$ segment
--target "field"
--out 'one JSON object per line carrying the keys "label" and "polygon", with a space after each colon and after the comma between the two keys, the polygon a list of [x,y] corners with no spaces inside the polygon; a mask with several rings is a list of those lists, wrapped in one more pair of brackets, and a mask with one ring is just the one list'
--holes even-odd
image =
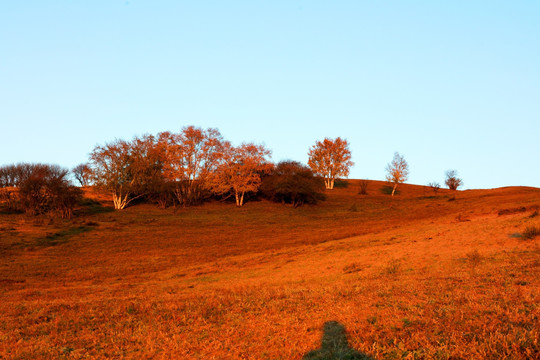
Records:
{"label": "field", "polygon": [[327,192],[327,200],[317,205],[297,208],[265,201],[252,201],[238,209],[232,203],[213,202],[187,209],[160,209],[147,203],[114,212],[107,201],[86,188],[87,198],[72,221],[0,212],[0,359],[168,359],[540,359],[540,254],[535,229],[540,231],[540,189],[521,187],[459,191],[440,190],[436,193],[424,186],[402,185],[394,198],[385,193],[384,182],[370,181],[367,195],[358,195],[359,181],[349,180],[348,185]]}

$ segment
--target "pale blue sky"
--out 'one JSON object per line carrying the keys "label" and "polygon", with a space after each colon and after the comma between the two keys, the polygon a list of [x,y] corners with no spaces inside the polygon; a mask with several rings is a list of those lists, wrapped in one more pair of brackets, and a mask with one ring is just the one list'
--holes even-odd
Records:
{"label": "pale blue sky", "polygon": [[410,183],[444,182],[444,170],[457,169],[467,188],[487,188],[511,185],[540,186],[540,1],[188,1],[49,1],[0,1],[0,164],[19,162],[48,162],[70,167],[86,160],[94,145],[121,138],[167,130],[176,131],[187,125],[218,128],[224,137],[236,143],[253,141],[266,144],[273,152],[273,160],[291,159],[306,162],[308,149],[318,139],[341,136],[349,140],[355,164],[351,171],[351,178],[384,179],[386,165],[398,150],[410,163]]}

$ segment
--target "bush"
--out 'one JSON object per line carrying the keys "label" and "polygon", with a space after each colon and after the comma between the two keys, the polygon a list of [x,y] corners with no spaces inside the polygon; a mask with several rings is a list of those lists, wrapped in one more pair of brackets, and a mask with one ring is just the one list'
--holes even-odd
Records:
{"label": "bush", "polygon": [[441,186],[439,183],[435,182],[431,182],[427,185],[434,191],[432,192],[437,193]]}
{"label": "bush", "polygon": [[304,204],[315,204],[317,201],[325,199],[323,192],[325,187],[322,179],[315,176],[312,170],[296,161],[283,161],[276,165],[269,175],[262,179],[261,189],[262,195],[273,201],[292,204],[295,208]]}
{"label": "bush", "polygon": [[8,187],[4,188],[0,187],[0,204],[3,204],[8,211],[18,211],[20,207],[19,205],[17,193],[16,189],[12,187]]}
{"label": "bush", "polygon": [[446,173],[446,178],[445,183],[451,191],[452,190],[457,190],[463,183],[462,179],[458,178],[457,175],[457,171],[455,170],[448,170]]}
{"label": "bush", "polygon": [[367,190],[369,183],[367,180],[361,180],[359,186],[359,192],[357,192],[361,195],[367,195]]}
{"label": "bush", "polygon": [[[16,176],[11,177],[17,190],[10,192],[7,196],[12,205],[16,203],[21,210],[31,215],[35,215],[47,213],[57,215],[63,218],[71,218],[73,214],[73,210],[78,201],[81,196],[81,191],[77,188],[71,185],[67,177],[69,171],[56,165],[42,164],[19,164],[1,168],[4,169],[8,168]],[[15,193],[17,200],[12,199]],[[3,193],[7,193],[7,189],[3,189]]]}
{"label": "bush", "polygon": [[540,227],[533,226],[529,226],[523,231],[522,236],[522,238],[529,240],[530,240],[540,235]]}

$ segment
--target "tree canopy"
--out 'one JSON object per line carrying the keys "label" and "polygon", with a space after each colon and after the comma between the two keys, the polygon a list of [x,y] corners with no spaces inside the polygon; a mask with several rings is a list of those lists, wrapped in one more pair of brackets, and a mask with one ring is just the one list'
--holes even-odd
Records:
{"label": "tree canopy", "polygon": [[318,141],[311,147],[308,154],[309,158],[308,164],[314,173],[324,178],[326,189],[333,189],[334,185],[335,179],[341,177],[347,177],[350,169],[354,164],[351,160],[351,154],[347,140],[338,137],[335,139],[325,138],[322,142]]}

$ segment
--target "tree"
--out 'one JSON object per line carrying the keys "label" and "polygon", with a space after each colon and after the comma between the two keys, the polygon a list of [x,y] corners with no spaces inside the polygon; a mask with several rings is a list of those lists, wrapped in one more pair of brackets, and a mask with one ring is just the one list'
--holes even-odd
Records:
{"label": "tree", "polygon": [[320,177],[316,177],[309,167],[295,161],[282,161],[274,167],[269,176],[264,177],[261,187],[262,192],[264,196],[274,201],[292,204],[295,208],[304,204],[314,204],[319,200],[324,199],[324,183]]}
{"label": "tree", "polygon": [[439,183],[435,182],[431,182],[427,184],[429,185],[428,186],[432,189],[434,193],[437,193],[441,186]]}
{"label": "tree", "polygon": [[15,187],[18,181],[20,175],[21,169],[25,164],[18,164],[16,165],[8,165],[0,167],[0,187]]}
{"label": "tree", "polygon": [[270,168],[269,157],[271,152],[262,145],[256,145],[252,143],[245,143],[237,147],[232,146],[230,143],[224,143],[222,160],[219,165],[211,176],[209,182],[210,186],[215,193],[219,195],[224,195],[229,193],[235,195],[236,205],[240,207],[244,205],[244,197],[247,192],[256,192],[261,182],[261,174]]}
{"label": "tree", "polygon": [[349,173],[349,168],[355,164],[351,160],[351,154],[347,140],[346,140],[339,137],[334,140],[327,138],[325,138],[322,142],[318,141],[310,149],[308,154],[309,158],[308,164],[315,174],[322,176],[324,179],[326,189],[333,189],[335,179],[341,177],[347,177]]}
{"label": "tree", "polygon": [[85,186],[89,185],[90,181],[91,174],[91,170],[88,164],[86,163],[81,163],[73,168],[72,171],[73,175],[78,182],[79,182],[81,186]]}
{"label": "tree", "polygon": [[72,186],[67,178],[69,171],[57,165],[41,164],[19,164],[20,174],[16,185],[18,189],[17,195],[22,208],[27,214],[34,215],[47,213],[58,214],[63,218],[71,218],[73,214],[73,210],[81,195],[80,189]]}
{"label": "tree", "polygon": [[98,188],[110,193],[112,196],[114,208],[118,210],[124,209],[130,202],[143,195],[136,193],[136,185],[137,175],[132,160],[132,148],[129,142],[122,140],[116,140],[103,146],[96,146],[90,155],[90,164],[92,176],[92,180]]}
{"label": "tree", "polygon": [[184,206],[194,204],[201,201],[204,197],[205,191],[209,190],[208,178],[216,169],[223,156],[223,146],[224,142],[222,137],[218,130],[210,128],[205,130],[192,126],[182,128],[181,133],[177,134],[166,132],[158,133],[158,142],[164,154],[164,163],[163,174],[168,181],[172,181],[176,184],[174,192],[178,202]]}
{"label": "tree", "polygon": [[457,177],[458,175],[456,170],[448,170],[446,173],[446,178],[445,183],[448,187],[449,189],[453,190],[457,190],[458,187],[462,186],[462,179],[461,179]]}
{"label": "tree", "polygon": [[392,162],[387,165],[386,170],[387,173],[386,178],[387,181],[394,184],[392,192],[393,197],[399,183],[404,183],[408,179],[409,169],[408,164],[404,158],[399,153],[395,152]]}
{"label": "tree", "polygon": [[136,137],[130,142],[122,140],[117,140],[104,146],[96,146],[90,156],[91,178],[98,188],[111,193],[115,209],[123,209],[131,202],[144,196],[150,196],[156,192],[161,191],[164,180],[163,173],[164,161],[164,154],[155,137],[151,135],[145,135],[141,137]]}

